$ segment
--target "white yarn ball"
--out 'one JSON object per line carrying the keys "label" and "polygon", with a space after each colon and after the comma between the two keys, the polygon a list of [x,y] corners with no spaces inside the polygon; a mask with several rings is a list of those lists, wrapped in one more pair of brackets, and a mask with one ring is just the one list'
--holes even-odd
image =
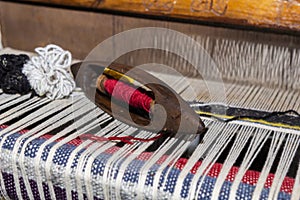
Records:
{"label": "white yarn ball", "polygon": [[39,96],[45,95],[51,99],[60,99],[70,95],[75,88],[75,82],[72,77],[68,70],[71,64],[72,58],[71,53],[62,49],[62,48],[56,45],[50,44],[43,48],[39,47],[35,49],[38,55],[31,58],[24,66],[22,72],[26,75],[29,82],[31,86]]}

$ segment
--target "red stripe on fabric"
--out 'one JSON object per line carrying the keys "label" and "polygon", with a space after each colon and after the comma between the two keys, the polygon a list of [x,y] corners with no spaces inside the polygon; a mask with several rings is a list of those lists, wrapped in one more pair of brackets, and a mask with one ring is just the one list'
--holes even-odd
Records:
{"label": "red stripe on fabric", "polygon": [[[242,183],[250,184],[255,186],[256,185],[260,175],[260,172],[251,170],[248,170],[244,175],[242,181]],[[285,177],[280,190],[289,194],[291,194],[293,189],[293,186],[295,181],[294,179],[289,177]],[[218,163],[217,163],[213,165],[208,174],[208,176],[212,177],[217,178],[223,166],[222,164]],[[239,168],[237,167],[232,167],[226,178],[227,181],[233,182],[238,172]],[[270,188],[272,185],[274,178],[274,174],[270,173],[268,176],[264,186],[264,188]],[[176,168],[182,170],[187,162],[188,160],[184,158],[180,158],[175,165]],[[200,166],[201,166],[201,160],[194,165],[194,166],[191,171],[191,173],[195,174]]]}

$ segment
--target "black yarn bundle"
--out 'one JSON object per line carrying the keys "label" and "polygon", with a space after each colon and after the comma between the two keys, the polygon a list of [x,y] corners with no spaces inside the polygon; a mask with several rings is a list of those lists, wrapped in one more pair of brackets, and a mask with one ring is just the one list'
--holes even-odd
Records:
{"label": "black yarn bundle", "polygon": [[18,55],[10,54],[2,54],[4,55],[0,55],[0,85],[4,93],[12,94],[16,94],[18,93],[22,95],[25,94],[29,93],[31,91],[31,87],[28,81],[26,76],[22,73],[22,70],[24,65],[29,59],[28,55],[22,54]]}

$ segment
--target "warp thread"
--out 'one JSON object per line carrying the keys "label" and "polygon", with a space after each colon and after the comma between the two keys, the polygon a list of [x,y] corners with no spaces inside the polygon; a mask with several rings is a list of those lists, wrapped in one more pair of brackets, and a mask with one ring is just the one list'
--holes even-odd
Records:
{"label": "warp thread", "polygon": [[36,48],[35,50],[38,55],[31,58],[24,66],[22,72],[26,75],[31,86],[34,90],[39,96],[46,96],[52,100],[56,99],[60,99],[69,96],[75,88],[75,82],[69,70],[70,64],[71,66],[72,57],[70,52],[64,50],[60,47],[56,45],[50,44],[43,48],[41,47]]}
{"label": "warp thread", "polygon": [[153,99],[146,94],[133,87],[129,86],[129,85],[115,79],[106,79],[103,84],[103,86],[106,92],[113,97],[118,100],[125,102],[131,106],[135,108],[139,108],[149,113],[150,111],[151,104],[153,103]]}
{"label": "warp thread", "polygon": [[0,55],[0,80],[2,80],[0,85],[4,93],[12,94],[16,94],[18,93],[22,95],[29,93],[31,91],[31,87],[27,78],[22,72],[23,67],[25,63],[29,60],[28,56],[24,54],[17,55],[11,54],[2,54],[4,55]]}
{"label": "warp thread", "polygon": [[2,38],[1,25],[0,26],[0,50],[4,49],[3,48]]}

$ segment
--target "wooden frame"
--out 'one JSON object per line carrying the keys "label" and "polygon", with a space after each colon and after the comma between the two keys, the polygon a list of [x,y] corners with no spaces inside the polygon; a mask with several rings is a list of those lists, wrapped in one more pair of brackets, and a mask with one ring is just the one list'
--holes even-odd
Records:
{"label": "wooden frame", "polygon": [[236,26],[250,27],[267,28],[286,31],[294,31],[298,32],[300,29],[300,0],[214,0],[24,0],[21,2],[26,2],[48,4],[81,8],[87,9],[102,10],[140,14],[147,16],[157,16],[178,19],[187,19],[207,23],[214,23],[231,25]]}

